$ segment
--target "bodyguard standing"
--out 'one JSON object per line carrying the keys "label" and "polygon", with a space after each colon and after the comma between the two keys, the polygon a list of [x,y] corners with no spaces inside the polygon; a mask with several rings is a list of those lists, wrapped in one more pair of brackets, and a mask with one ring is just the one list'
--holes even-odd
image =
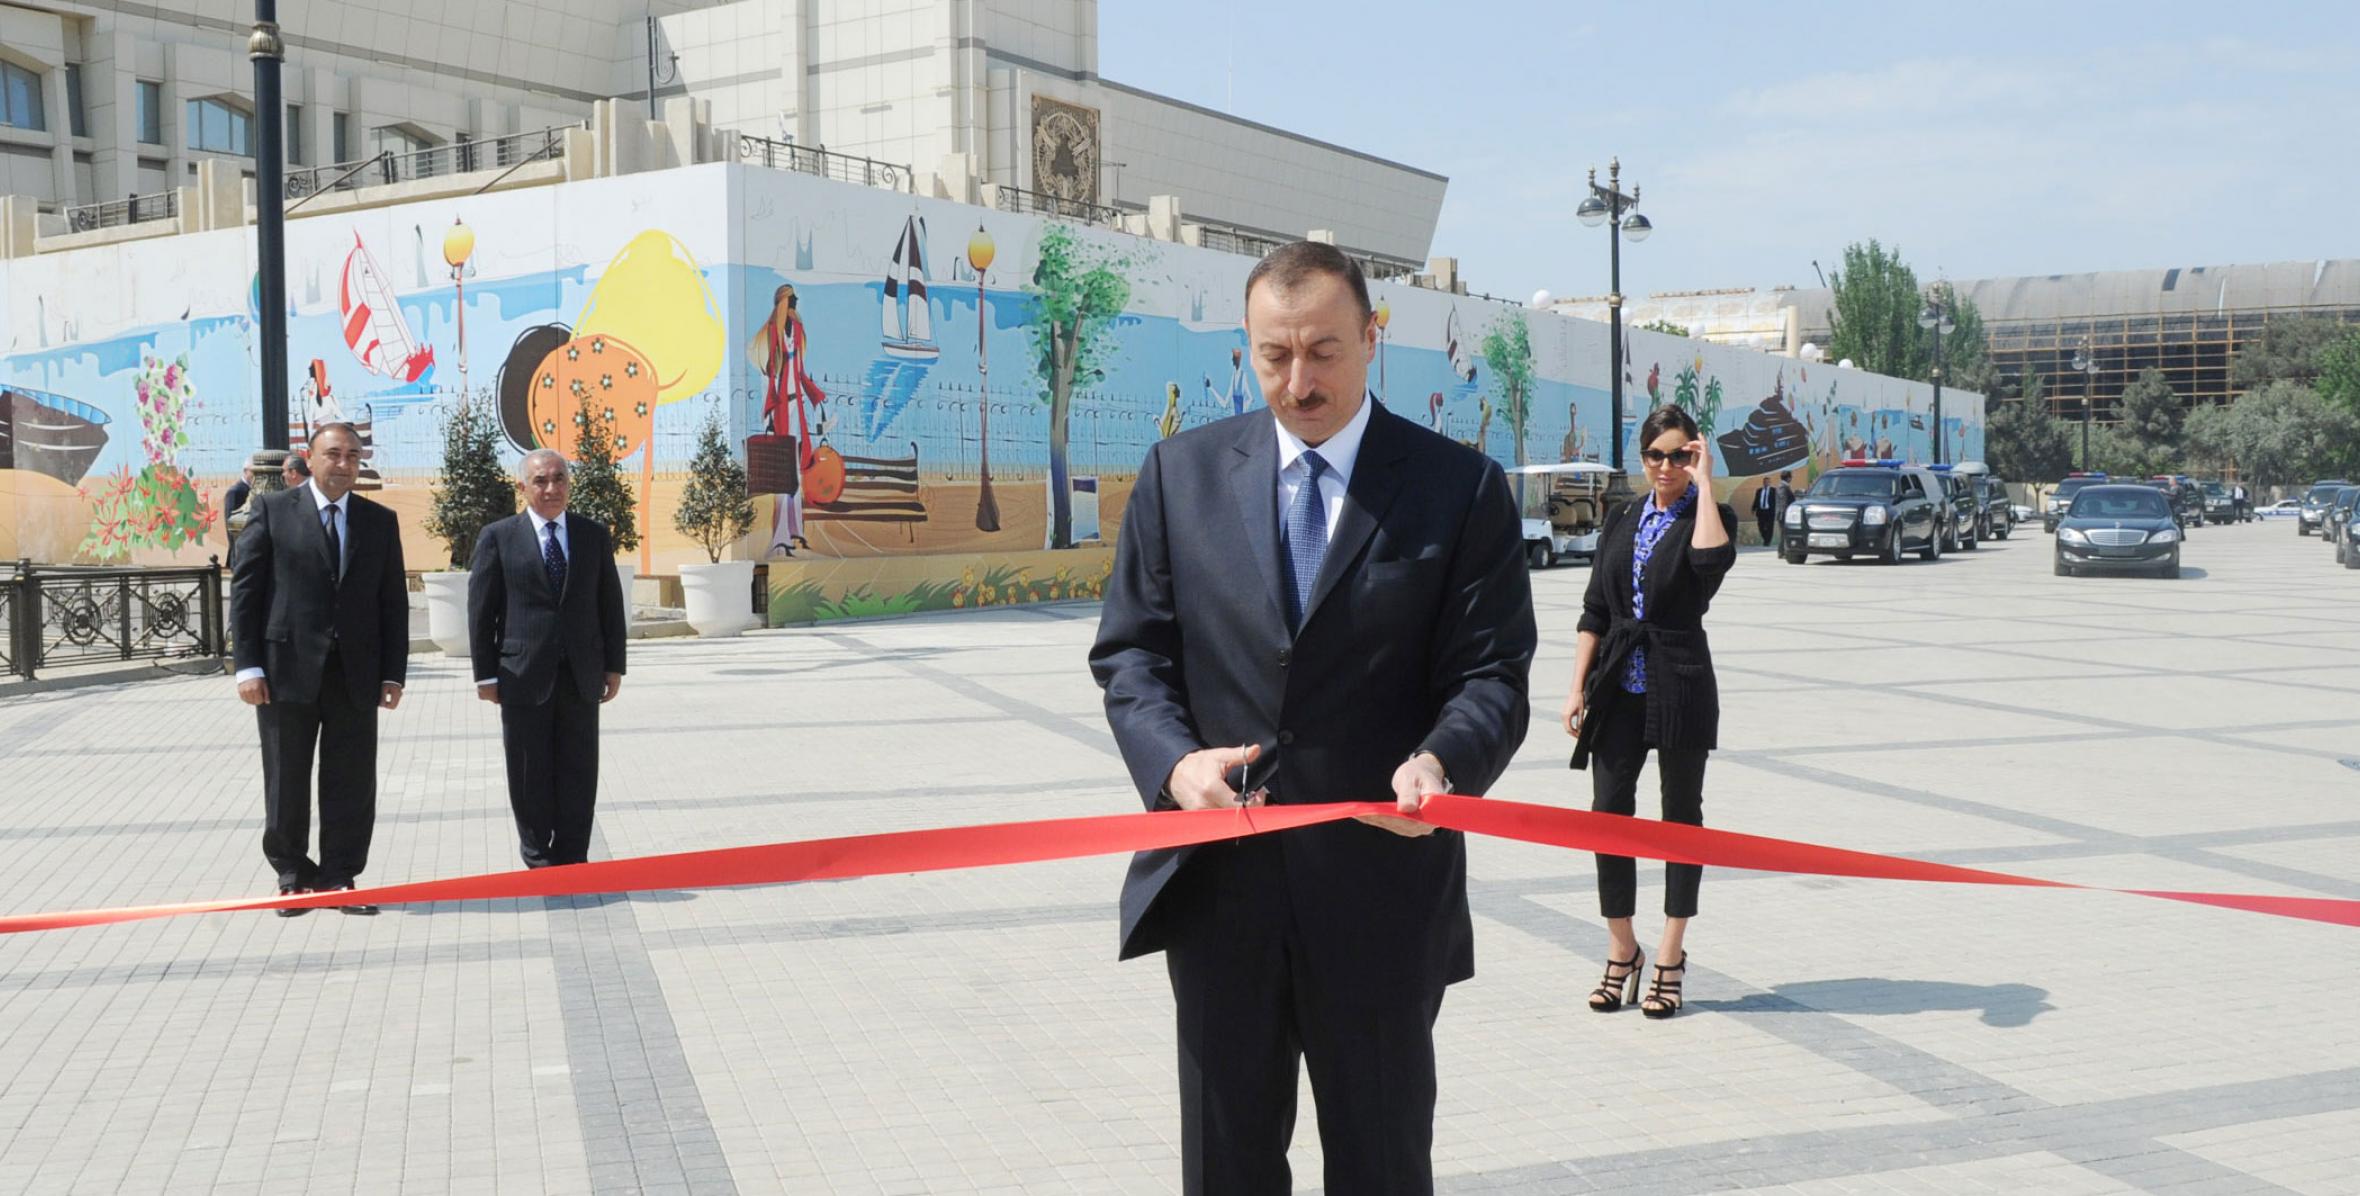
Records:
{"label": "bodyguard standing", "polygon": [[[390,510],[350,493],[361,466],[362,442],[352,425],[334,422],[319,429],[311,444],[315,470],[310,484],[252,498],[249,521],[235,543],[231,605],[239,697],[257,710],[264,769],[266,826],[262,846],[283,893],[350,890],[365,867],[373,830],[378,709],[396,709],[402,696],[409,644],[407,590],[398,520]],[[319,782],[319,859],[308,855],[315,755]],[[375,914],[375,905],[339,906],[347,914]],[[281,909],[280,917],[299,916],[304,909]]]}
{"label": "bodyguard standing", "polygon": [[469,585],[470,643],[480,699],[500,706],[510,800],[524,863],[530,868],[587,862],[599,766],[599,706],[617,696],[624,671],[628,623],[610,532],[599,522],[568,513],[570,470],[563,456],[542,448],[526,455],[519,469],[527,510],[484,528],[471,559]]}
{"label": "bodyguard standing", "polygon": [[1759,536],[1765,546],[1774,545],[1773,539],[1780,513],[1778,490],[1766,477],[1758,486],[1753,505]]}
{"label": "bodyguard standing", "polygon": [[1152,446],[1130,497],[1091,662],[1116,741],[1149,810],[1393,799],[1396,813],[1133,858],[1121,899],[1121,956],[1164,952],[1177,1012],[1183,1186],[1190,1193],[1286,1193],[1299,1066],[1309,1065],[1329,1192],[1429,1193],[1436,1082],[1433,1030],[1446,986],[1474,972],[1463,837],[1404,817],[1436,793],[1481,794],[1506,769],[1528,723],[1527,678],[1536,638],[1516,507],[1497,463],[1383,409],[1365,389],[1378,331],[1360,269],[1333,246],[1301,241],[1276,250],[1253,269],[1245,288],[1249,352],[1269,408],[1180,434]]}

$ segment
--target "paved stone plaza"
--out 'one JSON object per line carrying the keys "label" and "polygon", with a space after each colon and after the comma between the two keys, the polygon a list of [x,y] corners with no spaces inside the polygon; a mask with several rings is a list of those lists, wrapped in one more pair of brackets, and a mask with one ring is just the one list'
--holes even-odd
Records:
{"label": "paved stone plaza", "polygon": [[[1114,961],[1116,858],[749,890],[387,909],[382,917],[220,915],[0,938],[0,1192],[1150,1192],[1177,1188],[1170,1001],[1160,963]],[[1437,1165],[1445,1191],[2360,1192],[2360,942],[2351,930],[2114,895],[1707,873],[1687,1015],[1665,1023],[1583,1010],[1604,949],[1588,857],[1480,839],[1471,846],[1479,973],[1444,1004]],[[1712,616],[1726,715],[1706,811],[1716,826],[2097,884],[2359,897],[2360,701],[2360,580],[2284,524],[2196,530],[2184,581],[2055,579],[2039,532],[1930,564],[1789,566],[1749,550]],[[607,715],[600,855],[629,855],[890,829],[1135,810],[1083,662],[1096,609],[1071,606],[633,645],[631,677]],[[265,891],[253,718],[215,677],[0,698],[0,911],[138,904]],[[513,868],[495,712],[474,700],[463,661],[418,657],[404,707],[386,718],[374,882]],[[1587,805],[1555,718],[1586,570],[1536,576],[1544,649],[1535,671],[1536,726],[1500,796]],[[1295,1171],[1307,1189],[1321,1174],[1306,1092]]]}

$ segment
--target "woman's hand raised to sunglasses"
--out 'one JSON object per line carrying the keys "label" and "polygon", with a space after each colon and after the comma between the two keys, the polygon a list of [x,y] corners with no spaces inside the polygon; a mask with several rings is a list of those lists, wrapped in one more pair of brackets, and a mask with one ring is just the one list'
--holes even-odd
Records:
{"label": "woman's hand raised to sunglasses", "polygon": [[1709,443],[1702,439],[1696,439],[1686,446],[1687,451],[1681,462],[1690,479],[1698,488],[1699,501],[1713,502],[1712,477],[1712,465]]}

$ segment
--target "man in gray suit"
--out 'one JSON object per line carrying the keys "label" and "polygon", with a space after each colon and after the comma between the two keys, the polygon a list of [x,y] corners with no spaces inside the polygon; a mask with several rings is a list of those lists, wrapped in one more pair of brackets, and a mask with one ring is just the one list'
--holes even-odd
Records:
{"label": "man in gray suit", "polygon": [[628,621],[609,530],[597,522],[568,512],[571,471],[562,455],[542,448],[525,456],[519,471],[528,510],[485,527],[472,556],[469,586],[470,640],[480,699],[500,706],[510,799],[524,862],[530,868],[587,862],[597,786],[599,706],[617,696],[624,671]]}

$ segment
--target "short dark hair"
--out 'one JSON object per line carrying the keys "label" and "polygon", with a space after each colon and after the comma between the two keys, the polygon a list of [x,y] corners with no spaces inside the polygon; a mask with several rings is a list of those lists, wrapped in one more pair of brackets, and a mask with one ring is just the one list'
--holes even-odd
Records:
{"label": "short dark hair", "polygon": [[311,476],[307,459],[301,454],[290,454],[283,463],[283,472],[290,473],[303,477]]}
{"label": "short dark hair", "polygon": [[340,431],[351,438],[356,448],[363,447],[363,439],[358,429],[352,423],[344,421],[335,421],[322,424],[314,428],[311,434],[311,439],[315,444],[321,435],[331,431]]}
{"label": "short dark hair", "polygon": [[1693,440],[1699,437],[1698,425],[1689,413],[1678,405],[1666,404],[1650,412],[1639,427],[1638,444],[1644,447],[1666,432],[1677,428]]}
{"label": "short dark hair", "polygon": [[1248,303],[1257,285],[1265,281],[1282,290],[1292,290],[1315,275],[1324,274],[1343,279],[1365,319],[1374,315],[1364,274],[1355,260],[1332,244],[1309,241],[1296,241],[1282,246],[1263,257],[1251,271],[1246,282],[1245,295]]}

